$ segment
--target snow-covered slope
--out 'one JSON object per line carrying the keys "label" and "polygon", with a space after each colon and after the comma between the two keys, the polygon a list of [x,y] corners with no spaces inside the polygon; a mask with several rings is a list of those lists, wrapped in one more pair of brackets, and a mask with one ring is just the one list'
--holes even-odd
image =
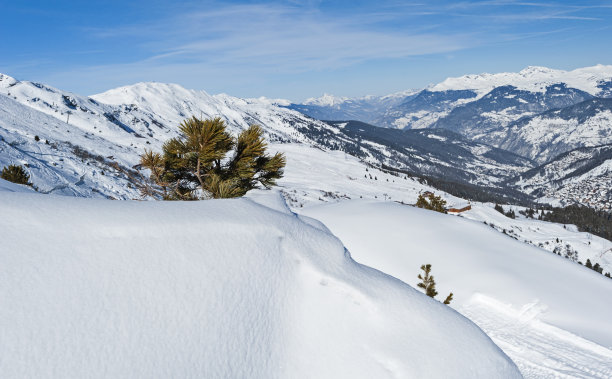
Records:
{"label": "snow-covered slope", "polygon": [[559,199],[564,204],[578,203],[599,209],[612,210],[612,144],[590,147],[579,148],[560,155],[551,161],[545,164],[524,173],[513,182],[523,191],[531,193],[546,202],[552,199]]}
{"label": "snow-covered slope", "polygon": [[479,99],[453,108],[449,113],[435,122],[430,127],[450,129],[476,139],[481,140],[488,137],[492,129],[502,128],[514,121],[553,109],[564,108],[592,98],[587,92],[568,87],[565,83],[549,85],[543,92],[532,92],[518,89],[514,86],[510,85],[495,88]]}
{"label": "snow-covered slope", "polygon": [[[246,199],[199,202],[123,202],[0,192],[0,237],[2,241],[0,273],[0,370],[3,378],[132,377],[260,377],[270,378],[343,377],[520,378],[516,367],[480,329],[452,309],[430,299],[396,279],[354,262],[339,240],[316,221],[298,217],[279,206],[276,211]],[[276,199],[263,202],[280,204]]]}
{"label": "snow-covered slope", "polygon": [[366,96],[357,98],[337,97],[332,95],[326,94],[318,98],[311,98],[300,104],[288,104],[287,108],[293,109],[314,118],[321,120],[357,120],[365,122],[375,122],[381,113],[382,114],[388,109],[410,100],[421,90],[408,90],[383,96]]}
{"label": "snow-covered slope", "polygon": [[339,128],[339,132],[349,140],[342,146],[342,150],[372,163],[376,163],[403,170],[416,175],[426,175],[456,182],[489,185],[494,184],[515,173],[519,173],[534,165],[531,161],[508,151],[497,149],[489,145],[473,142],[456,133],[442,129],[412,130],[400,130],[376,127],[365,123],[354,121],[328,123]]}
{"label": "snow-covered slope", "polygon": [[94,124],[85,124],[81,127],[61,121],[54,117],[19,103],[13,99],[0,94],[0,167],[12,164],[24,165],[30,175],[32,183],[42,192],[75,196],[94,197],[133,198],[140,195],[133,184],[138,173],[130,168],[138,162],[138,155],[147,145],[144,140],[124,131],[118,131],[119,126],[104,124],[100,128]]}
{"label": "snow-covered slope", "polygon": [[606,300],[612,290],[612,280],[549,252],[526,244],[496,231],[483,223],[428,211],[391,202],[382,203],[352,201],[309,208],[302,212],[324,222],[327,227],[342,240],[357,261],[379,269],[413,285],[418,282],[419,266],[430,262],[442,300],[450,291],[455,295],[451,306],[471,318],[492,335],[494,339],[517,363],[526,377],[590,377],[607,378],[612,375],[612,331],[609,327],[612,316],[612,304]]}
{"label": "snow-covered slope", "polygon": [[541,164],[547,162],[559,155],[573,149],[612,143],[612,99],[593,98],[564,108],[552,110],[536,115],[523,118],[504,127],[500,127],[481,137],[481,141],[492,143],[496,146],[513,151],[523,156],[531,158]]}
{"label": "snow-covered slope", "polygon": [[462,217],[484,223],[493,229],[514,239],[558,255],[577,265],[584,264],[589,260],[594,264],[598,263],[603,269],[602,273],[612,273],[612,241],[597,236],[587,232],[580,232],[575,225],[546,222],[524,216],[520,212],[526,209],[522,207],[507,205],[502,206],[505,212],[512,210],[517,216],[513,219],[504,215],[494,209],[495,204],[489,203],[472,203],[472,209],[468,212],[461,213]]}
{"label": "snow-covered slope", "polygon": [[0,192],[23,192],[30,193],[34,192],[34,190],[28,186],[24,185],[17,184],[10,182],[7,181],[3,179],[0,179]]}
{"label": "snow-covered slope", "polygon": [[449,78],[429,88],[433,91],[464,90],[474,90],[483,95],[498,87],[510,85],[517,87],[517,89],[532,92],[544,92],[551,84],[566,83],[568,87],[575,88],[595,96],[600,95],[602,83],[612,80],[612,65],[600,65],[567,71],[536,66],[530,66],[517,73],[508,72],[493,74],[486,73],[466,75],[459,77]]}
{"label": "snow-covered slope", "polygon": [[[287,163],[284,177],[278,181],[279,187],[291,208],[297,210],[303,207],[315,206],[322,203],[333,203],[351,199],[390,200],[414,204],[420,192],[435,191],[432,187],[420,182],[415,178],[402,175],[395,175],[370,166],[364,165],[359,159],[344,152],[337,151],[329,152],[318,149],[313,149],[303,145],[292,144],[274,145],[278,151],[283,152],[287,158]],[[464,201],[448,194],[442,193],[445,199],[451,203]]]}

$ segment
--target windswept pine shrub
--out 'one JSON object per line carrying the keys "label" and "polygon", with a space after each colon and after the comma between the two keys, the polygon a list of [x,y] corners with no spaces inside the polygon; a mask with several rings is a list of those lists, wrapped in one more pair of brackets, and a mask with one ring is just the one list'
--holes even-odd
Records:
{"label": "windswept pine shrub", "polygon": [[429,193],[426,198],[423,194],[419,194],[417,201],[415,205],[420,208],[432,210],[442,213],[447,213],[446,208],[446,201],[439,196],[435,196],[433,193]]}
{"label": "windswept pine shrub", "polygon": [[[422,280],[417,285],[418,287],[423,289],[426,295],[432,298],[436,297],[438,293],[436,289],[436,284],[433,275],[431,275],[431,264],[426,264],[421,266],[423,273],[418,275],[418,279]],[[453,293],[451,292],[446,298],[443,303],[447,305],[453,300]]]}
{"label": "windswept pine shrub", "polygon": [[30,186],[32,185],[29,181],[31,176],[27,172],[22,166],[16,165],[10,165],[5,167],[4,167],[0,175],[0,178],[18,184],[26,185]]}
{"label": "windswept pine shrub", "polygon": [[276,184],[276,180],[282,177],[286,159],[280,152],[270,157],[266,152],[267,145],[263,137],[263,131],[258,125],[252,125],[234,138],[227,132],[225,122],[219,118],[203,120],[193,117],[182,122],[179,128],[181,135],[166,142],[160,154],[147,149],[141,157],[141,165],[151,171],[150,177],[158,188],[149,190],[148,194],[170,200],[194,200],[202,198],[227,198],[244,196],[249,190],[262,186],[268,188]]}

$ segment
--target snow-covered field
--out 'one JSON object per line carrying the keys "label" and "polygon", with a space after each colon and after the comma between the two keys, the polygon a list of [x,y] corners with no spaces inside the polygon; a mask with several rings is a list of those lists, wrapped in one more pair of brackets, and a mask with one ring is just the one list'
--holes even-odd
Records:
{"label": "snow-covered field", "polygon": [[[478,324],[518,365],[526,377],[591,377],[608,378],[612,376],[612,330],[609,323],[612,318],[612,304],[608,301],[612,288],[612,281],[593,271],[549,252],[529,245],[498,232],[481,222],[441,214],[391,202],[375,202],[356,200],[304,209],[302,213],[320,220],[341,239],[357,261],[381,270],[415,287],[420,265],[430,263],[442,300],[450,291],[455,295],[451,306]],[[466,214],[484,212],[478,208]]]}
{"label": "snow-covered field", "polygon": [[[430,299],[395,278],[354,262],[340,241],[316,221],[290,213],[280,198],[273,194],[254,194],[252,199],[214,200],[202,202],[147,202],[86,199],[4,191],[0,192],[0,352],[1,378],[149,378],[153,377],[268,378],[326,377],[375,378],[391,377],[434,378],[520,378],[517,368],[479,328],[451,308]],[[16,188],[0,180],[0,188],[10,190]]]}
{"label": "snow-covered field", "polygon": [[[287,159],[287,165],[285,169],[285,175],[278,183],[289,205],[294,209],[325,203],[332,203],[344,200],[353,199],[390,200],[414,204],[420,192],[435,191],[432,187],[420,183],[413,178],[407,178],[403,176],[395,176],[365,164],[355,157],[340,151],[326,151],[303,145],[289,144],[273,144],[270,150],[283,152]],[[450,202],[459,202],[463,200],[448,194],[442,194]]]}

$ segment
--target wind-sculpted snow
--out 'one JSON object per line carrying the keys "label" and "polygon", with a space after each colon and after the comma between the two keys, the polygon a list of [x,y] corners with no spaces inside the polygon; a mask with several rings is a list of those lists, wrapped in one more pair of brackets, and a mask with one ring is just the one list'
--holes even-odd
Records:
{"label": "wind-sculpted snow", "polygon": [[3,378],[149,378],[153,377],[348,378],[418,377],[441,378],[520,378],[517,368],[478,327],[448,307],[430,299],[399,280],[354,262],[340,241],[313,220],[306,222],[279,206],[274,210],[245,199],[198,202],[123,202],[0,192],[0,239],[2,243],[0,273],[0,370]]}
{"label": "wind-sculpted snow", "polygon": [[[419,267],[423,264],[432,264],[432,273],[435,277],[439,298],[443,299],[450,291],[455,295],[451,306],[478,323],[521,368],[525,376],[537,378],[544,373],[552,377],[587,377],[608,378],[612,373],[612,330],[609,325],[612,314],[612,304],[606,300],[612,290],[612,280],[567,259],[516,240],[482,223],[390,202],[384,203],[353,201],[305,209],[302,213],[321,220],[350,250],[355,260],[386,272],[412,285],[418,282]],[[524,221],[516,224],[521,228],[532,228],[524,236],[528,238],[541,238],[551,231],[547,228],[554,226],[564,230],[561,226],[543,222]],[[465,217],[479,219],[482,212],[488,221],[510,229],[511,219],[507,221],[492,220],[492,207],[476,207],[464,213]],[[579,234],[567,232],[558,236],[572,241]],[[610,248],[610,242],[598,238]],[[506,218],[498,213],[498,218]]]}

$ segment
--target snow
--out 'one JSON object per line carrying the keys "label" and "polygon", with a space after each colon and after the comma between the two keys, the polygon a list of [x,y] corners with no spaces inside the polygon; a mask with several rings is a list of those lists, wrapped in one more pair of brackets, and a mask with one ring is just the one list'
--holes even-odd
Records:
{"label": "snow", "polygon": [[[216,200],[197,202],[160,202],[116,201],[6,192],[0,192],[0,237],[2,241],[0,273],[0,370],[3,378],[45,377],[49,378],[84,377],[354,377],[519,378],[517,368],[479,328],[450,308],[432,300],[395,278],[354,262],[340,241],[314,221],[291,213],[276,199],[257,193],[250,199]],[[277,205],[269,208],[256,202]]]}
{"label": "snow", "polygon": [[519,89],[534,92],[544,92],[549,85],[560,83],[566,83],[568,87],[579,89],[596,96],[601,89],[597,87],[600,81],[612,78],[612,65],[596,65],[596,66],[581,68],[570,71],[552,69],[544,67],[530,66],[517,73],[509,72],[493,74],[486,73],[465,75],[460,77],[449,78],[427,89],[431,91],[462,90],[475,90],[481,96],[489,92],[496,87],[508,85],[513,85]]}
{"label": "snow", "polygon": [[347,201],[342,203],[306,208],[301,213],[320,220],[341,239],[357,261],[383,271],[414,286],[417,282],[417,275],[422,264],[430,263],[442,300],[451,290],[455,296],[451,306],[477,323],[519,366],[526,377],[559,376],[609,378],[612,374],[612,331],[609,327],[612,316],[612,304],[606,301],[612,289],[612,280],[554,254],[518,241],[500,233],[483,223],[390,202]]}
{"label": "snow", "polygon": [[505,231],[509,235],[525,243],[539,247],[551,253],[556,247],[565,255],[567,245],[576,253],[575,261],[585,263],[588,258],[593,264],[598,263],[603,267],[604,272],[612,272],[612,241],[584,232],[579,232],[575,225],[567,225],[536,220],[524,217],[518,211],[526,209],[522,207],[503,205],[505,211],[512,209],[517,214],[517,219],[511,219],[494,210],[494,204],[473,203],[471,211],[463,213],[462,217],[481,222],[485,222],[490,226],[499,231]]}
{"label": "snow", "polygon": [[0,179],[0,192],[34,192],[34,190],[27,186],[13,183],[5,180],[4,179]]}
{"label": "snow", "polygon": [[[123,167],[130,167],[138,162],[138,155],[146,145],[141,139],[126,133],[120,145],[89,131],[91,126],[84,128],[67,124],[52,116],[36,110],[0,94],[0,168],[13,163],[25,166],[31,178],[31,182],[43,192],[76,196],[96,197],[105,195],[117,198],[133,198],[139,195],[137,189],[129,187],[126,175],[110,166],[117,163]],[[84,159],[75,154],[74,150],[77,146],[85,151],[96,155],[96,159]],[[35,136],[39,136],[39,141],[35,141]]]}
{"label": "snow", "polygon": [[[346,153],[339,151],[325,151],[306,146],[293,144],[272,144],[271,150],[284,153],[287,160],[284,177],[277,182],[292,209],[313,206],[323,203],[333,203],[349,199],[388,200],[398,201],[406,203],[415,203],[420,192],[431,191],[439,192],[431,187],[420,183],[411,177],[407,179],[403,176],[395,176],[372,167],[368,166],[358,159]],[[461,201],[461,199],[445,193],[440,192],[441,196],[449,202]]]}
{"label": "snow", "polygon": [[356,103],[359,102],[364,102],[373,104],[378,103],[392,103],[396,101],[415,94],[421,91],[421,89],[409,89],[407,90],[401,91],[382,96],[370,95],[359,97],[341,97],[326,93],[319,97],[312,97],[305,100],[302,104],[307,105],[323,107],[337,107],[348,102]]}
{"label": "snow", "polygon": [[320,97],[316,98],[309,98],[303,102],[305,105],[328,106],[335,106],[343,103],[351,99],[347,97],[337,97],[333,95],[326,93]]}
{"label": "snow", "polygon": [[[13,346],[0,352],[0,372],[10,372],[8,377],[85,376],[191,376],[211,372],[208,376],[237,377],[500,377],[499,366],[512,367],[487,339],[464,319],[389,276],[354,263],[343,246],[330,232],[336,233],[358,260],[415,286],[419,265],[432,262],[441,298],[451,290],[456,294],[452,307],[480,326],[517,364],[524,376],[612,377],[610,305],[606,303],[612,281],[550,252],[554,247],[570,245],[580,261],[600,262],[605,272],[612,271],[612,243],[569,226],[522,218],[511,220],[493,210],[493,204],[472,203],[472,210],[453,218],[394,203],[414,203],[419,193],[432,190],[455,206],[466,202],[405,177],[385,173],[350,155],[340,151],[323,151],[289,123],[296,122],[338,130],[281,107],[283,100],[238,98],[189,90],[173,84],[139,83],[87,98],[34,83],[17,81],[0,73],[0,164],[26,164],[33,181],[43,192],[88,197],[138,198],[138,192],[120,171],[111,168],[114,161],[129,169],[145,147],[158,149],[185,116],[224,117],[233,133],[253,122],[261,123],[274,140],[269,149],[287,155],[287,166],[278,188],[286,201],[265,191],[251,191],[247,199],[183,204],[64,199],[24,193],[33,189],[0,180],[0,239],[7,251],[0,249],[0,287],[10,295],[0,294],[0,346]],[[574,135],[603,136],[610,114],[604,112],[576,129],[566,140],[577,141]],[[96,154],[107,162],[77,158],[68,142]],[[67,124],[64,95],[78,104]],[[128,132],[104,117],[110,112],[135,132]],[[555,119],[547,123],[536,118],[557,139]],[[522,73],[525,77],[546,75],[546,70]],[[169,237],[175,231],[185,236],[179,242]],[[484,145],[470,149],[482,155],[488,148]],[[471,363],[482,372],[466,372]],[[611,168],[605,163],[596,173]],[[444,239],[434,234],[443,229]]]}

